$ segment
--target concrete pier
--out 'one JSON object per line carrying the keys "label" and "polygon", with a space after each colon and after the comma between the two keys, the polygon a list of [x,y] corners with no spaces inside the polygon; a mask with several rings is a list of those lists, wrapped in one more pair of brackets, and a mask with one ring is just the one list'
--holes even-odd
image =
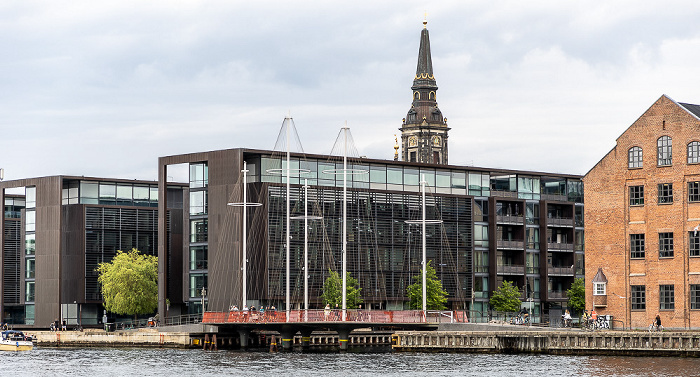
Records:
{"label": "concrete pier", "polygon": [[597,332],[575,331],[533,331],[512,332],[496,331],[435,331],[431,332],[413,331],[396,331],[392,337],[393,349],[397,351],[426,352],[470,352],[493,353],[537,353],[579,355],[589,354],[602,355],[663,356],[685,356],[700,357],[700,333],[688,332],[656,332],[652,333],[641,331],[603,331]]}

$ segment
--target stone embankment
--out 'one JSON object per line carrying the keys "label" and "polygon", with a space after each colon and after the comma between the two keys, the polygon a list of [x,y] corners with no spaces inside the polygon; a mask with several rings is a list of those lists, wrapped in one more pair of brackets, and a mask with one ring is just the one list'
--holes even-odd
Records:
{"label": "stone embankment", "polygon": [[205,325],[197,325],[180,329],[174,328],[165,329],[155,328],[107,332],[102,330],[88,329],[84,331],[24,331],[35,339],[35,344],[41,346],[89,346],[122,347],[126,346],[141,347],[157,347],[184,348],[201,347],[201,334],[217,330]]}
{"label": "stone embankment", "polygon": [[394,333],[392,341],[394,350],[399,351],[426,352],[469,352],[492,353],[537,353],[579,355],[589,354],[602,355],[664,356],[687,356],[700,357],[700,332],[656,332],[652,333],[643,331],[597,331],[593,332],[573,330],[561,331],[530,330],[529,331],[398,331]]}

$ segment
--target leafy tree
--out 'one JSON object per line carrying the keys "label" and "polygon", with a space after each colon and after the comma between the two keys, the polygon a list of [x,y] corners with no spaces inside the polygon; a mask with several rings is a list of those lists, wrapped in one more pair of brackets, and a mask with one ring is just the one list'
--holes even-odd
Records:
{"label": "leafy tree", "polygon": [[573,311],[577,312],[581,312],[585,307],[585,286],[583,278],[576,278],[570,289],[567,290],[568,301],[568,305]]}
{"label": "leafy tree", "polygon": [[135,248],[127,252],[119,250],[111,262],[100,263],[96,270],[99,274],[98,280],[101,285],[101,291],[105,300],[105,307],[109,312],[125,315],[152,314],[158,307],[158,287],[157,283],[158,267],[158,257],[142,254]]}
{"label": "leafy tree", "polygon": [[[325,304],[331,305],[331,308],[342,307],[342,281],[338,272],[329,270],[330,276],[325,280],[321,297]],[[356,309],[363,301],[360,295],[361,288],[357,279],[353,278],[349,271],[346,274],[346,305],[348,309]]]}
{"label": "leafy tree", "polygon": [[521,305],[519,288],[513,285],[510,281],[504,280],[501,286],[499,287],[493,292],[489,302],[495,311],[511,312],[515,312],[519,310]]}
{"label": "leafy tree", "polygon": [[[432,261],[428,261],[426,269],[426,296],[427,294],[426,305],[428,310],[442,310],[446,308],[445,303],[446,305],[448,293],[444,290],[441,282],[437,277],[435,269],[431,265]],[[413,277],[414,283],[407,287],[407,291],[409,299],[409,307],[412,309],[422,309],[422,276],[423,270],[421,269],[419,275]]]}

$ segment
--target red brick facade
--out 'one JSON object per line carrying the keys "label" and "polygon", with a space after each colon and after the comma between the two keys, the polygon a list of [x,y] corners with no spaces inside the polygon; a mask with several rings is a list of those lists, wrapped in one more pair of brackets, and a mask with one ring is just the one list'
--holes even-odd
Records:
{"label": "red brick facade", "polygon": [[[700,119],[684,106],[663,95],[618,138],[616,146],[584,176],[585,210],[585,234],[586,256],[585,260],[586,304],[589,311],[595,304],[598,314],[608,314],[634,328],[646,328],[659,313],[666,328],[700,328],[700,309],[691,309],[691,285],[700,284],[700,257],[689,256],[691,231],[700,223],[700,202],[689,201],[689,182],[700,182],[700,164],[688,162],[688,143],[700,140]],[[664,136],[671,137],[671,165],[658,166],[658,140]],[[593,296],[593,280],[600,268],[607,279],[605,294]],[[642,149],[642,167],[629,168],[629,152],[634,146]],[[630,186],[643,186],[643,204],[638,200],[631,205]],[[667,308],[662,309],[660,303],[660,285],[668,292],[671,286],[673,291],[673,309],[669,308],[671,295],[665,294]],[[633,256],[631,237],[644,238],[644,249],[638,248]],[[668,242],[660,255],[660,234],[668,241],[672,232],[672,251]],[[644,308],[640,308],[642,302],[639,289],[644,291]],[[672,202],[665,193],[672,193]],[[634,298],[631,286],[635,286]]]}

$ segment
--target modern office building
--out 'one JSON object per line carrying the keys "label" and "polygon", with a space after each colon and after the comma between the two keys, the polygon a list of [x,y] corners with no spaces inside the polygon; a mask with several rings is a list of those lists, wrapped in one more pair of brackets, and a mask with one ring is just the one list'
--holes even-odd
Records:
{"label": "modern office building", "polygon": [[[158,241],[157,212],[158,187],[155,182],[66,176],[52,176],[0,182],[0,198],[5,204],[5,217],[2,223],[2,292],[0,305],[3,315],[3,322],[38,327],[46,327],[55,320],[66,320],[68,324],[96,325],[101,322],[104,312],[95,269],[99,263],[111,261],[117,250],[128,250],[136,248],[145,253],[156,254]],[[182,211],[182,187],[172,186],[168,188],[170,202],[164,218],[169,219],[164,236],[177,239],[181,225],[177,222]]]}
{"label": "modern office building", "polygon": [[700,106],[675,102],[664,94],[617,139],[615,147],[607,154],[585,175],[586,281],[587,309],[595,308],[599,314],[611,315],[628,327],[639,328],[647,327],[658,314],[666,328],[696,328],[700,322],[700,219]]}
{"label": "modern office building", "polygon": [[[347,241],[348,271],[360,282],[365,308],[402,309],[407,307],[406,288],[419,273],[422,253],[420,227],[405,223],[421,217],[421,176],[428,182],[427,218],[444,222],[427,228],[427,256],[449,294],[448,307],[455,309],[469,308],[485,312],[490,293],[504,280],[513,281],[522,291],[522,298],[532,298],[535,312],[554,310],[558,313],[567,301],[566,292],[576,277],[583,277],[583,187],[579,176],[377,160],[354,159],[348,168],[369,173],[349,175]],[[165,186],[169,165],[185,164],[190,165],[190,189],[185,196],[184,239],[182,272],[186,278],[180,291],[169,290],[167,279],[160,279],[162,306],[166,300],[187,302],[189,312],[201,312],[201,303],[206,301],[208,310],[225,310],[232,304],[241,306],[242,272],[242,210],[226,204],[243,201],[242,171],[244,160],[248,168],[247,200],[263,206],[248,209],[247,234],[248,275],[247,304],[285,306],[286,179],[276,172],[286,169],[285,157],[278,152],[243,149],[230,149],[164,157],[159,159],[160,186]],[[341,158],[334,156],[292,154],[290,168],[309,172],[290,178],[291,218],[303,215],[305,210],[323,219],[308,222],[309,285],[312,308],[321,308],[321,287],[330,270],[340,271],[342,221],[342,175],[332,173],[343,168]],[[300,308],[303,301],[304,221],[292,220],[291,225],[291,299],[293,308]],[[165,237],[159,237],[159,250],[178,249],[180,245],[168,245]],[[179,272],[162,269],[162,276],[179,277]],[[304,179],[309,184],[307,206],[304,197]],[[168,256],[162,253],[158,255],[162,263]],[[175,265],[167,261],[162,267]]]}
{"label": "modern office building", "polygon": [[[420,272],[422,257],[422,235],[419,227],[405,222],[421,218],[421,179],[427,182],[427,218],[443,221],[426,229],[427,255],[449,295],[448,308],[487,312],[490,293],[506,279],[521,288],[523,304],[538,313],[546,312],[558,317],[567,300],[566,291],[576,278],[584,275],[583,188],[580,176],[447,165],[448,127],[437,104],[428,30],[424,27],[421,36],[417,69],[412,88],[413,102],[401,129],[402,162],[359,158],[350,161],[347,185],[347,270],[359,281],[365,308],[403,309],[408,307],[406,288]],[[320,307],[321,288],[330,271],[342,271],[343,162],[340,156],[292,154],[289,167],[282,152],[239,148],[162,157],[159,161],[159,185],[164,195],[170,166],[189,164],[189,188],[185,196],[184,245],[170,245],[165,237],[159,237],[160,279],[159,311],[164,312],[169,301],[171,310],[193,313],[201,312],[204,303],[208,310],[226,310],[232,305],[242,306],[243,272],[242,209],[226,205],[243,202],[243,168],[247,162],[247,201],[261,203],[261,207],[247,209],[247,290],[247,305],[285,307],[287,284],[286,261],[287,199],[291,218],[304,217],[304,208],[319,219],[308,222],[308,234],[301,220],[290,220],[290,307],[302,308],[305,274],[309,279],[309,294],[312,309]],[[184,276],[182,289],[173,290],[166,276],[175,277]],[[287,197],[286,178],[279,173],[288,169],[297,173],[290,177],[290,193]],[[184,249],[177,264],[164,250]],[[303,271],[305,248],[309,256],[309,271]],[[159,231],[164,234],[166,221],[161,218]],[[308,183],[308,205],[304,195],[304,183]],[[160,196],[161,210],[168,199]],[[183,302],[184,306],[175,308],[172,302]]]}

